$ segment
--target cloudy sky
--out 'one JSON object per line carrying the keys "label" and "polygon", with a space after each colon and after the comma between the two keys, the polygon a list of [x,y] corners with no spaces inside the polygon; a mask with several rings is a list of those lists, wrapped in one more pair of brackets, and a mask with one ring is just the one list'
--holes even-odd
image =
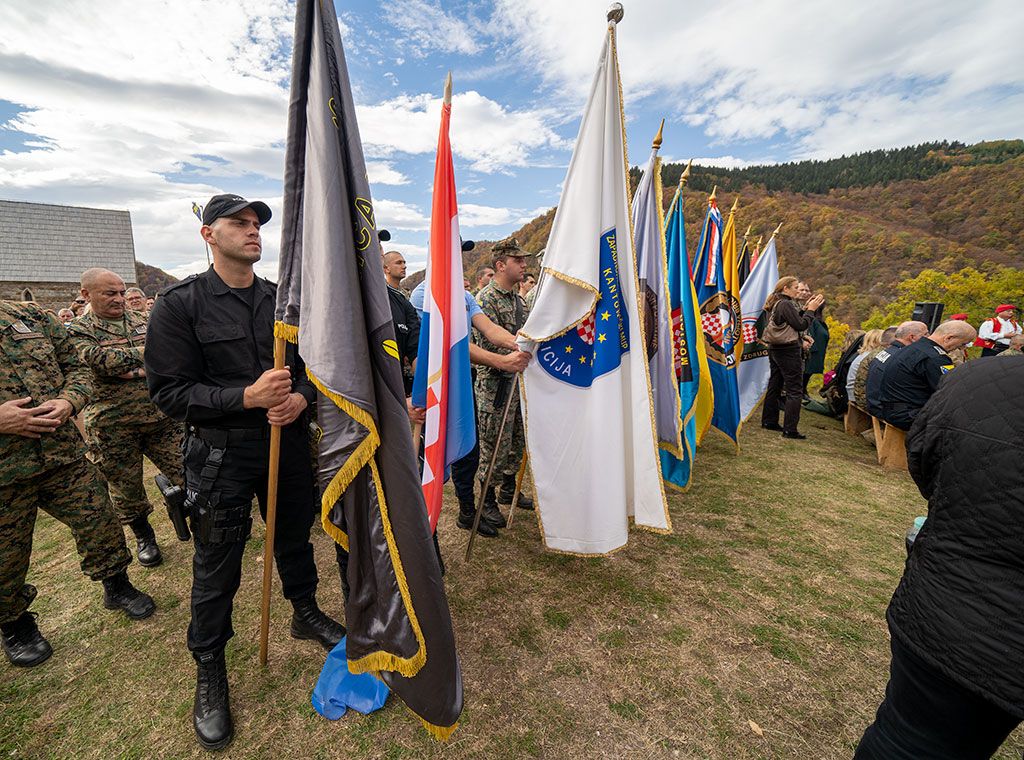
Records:
{"label": "cloudy sky", "polygon": [[[231,190],[279,208],[294,6],[289,0],[11,0],[0,6],[0,198],[130,209],[138,259],[181,276],[205,267],[205,256],[190,203]],[[627,0],[618,38],[631,162],[643,162],[660,118],[667,118],[663,157],[733,166],[821,157],[937,139],[979,140],[1024,137],[1024,4],[1016,0],[978,0],[974,3],[864,0],[849,2]],[[464,237],[495,239],[556,204],[605,28],[606,0],[399,0],[336,2],[371,179],[377,218],[416,269],[424,262],[441,90],[448,69],[455,79],[452,136]],[[275,219],[265,229],[263,273],[275,277],[280,228]]]}

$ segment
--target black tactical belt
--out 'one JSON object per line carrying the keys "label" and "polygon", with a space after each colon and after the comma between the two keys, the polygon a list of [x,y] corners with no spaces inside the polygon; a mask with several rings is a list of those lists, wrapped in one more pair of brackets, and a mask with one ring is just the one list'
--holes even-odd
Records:
{"label": "black tactical belt", "polygon": [[223,448],[229,445],[249,441],[269,440],[270,436],[270,426],[268,425],[257,428],[239,428],[227,429],[198,427],[189,425],[188,432],[216,448]]}

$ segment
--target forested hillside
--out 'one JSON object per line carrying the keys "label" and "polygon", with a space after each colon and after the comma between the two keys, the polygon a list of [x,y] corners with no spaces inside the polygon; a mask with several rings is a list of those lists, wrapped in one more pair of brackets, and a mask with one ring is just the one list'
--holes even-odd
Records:
{"label": "forested hillside", "polygon": [[[783,224],[778,243],[782,273],[798,274],[827,295],[833,316],[856,325],[899,295],[899,285],[928,269],[949,274],[968,267],[995,273],[1000,266],[1020,267],[1024,242],[1024,140],[975,144],[939,143],[888,151],[877,151],[826,161],[815,161],[733,170],[694,166],[683,196],[690,253],[696,245],[710,190],[717,184],[719,206],[725,216],[738,193],[737,230],[741,234],[752,225],[751,239],[767,238],[779,223]],[[527,250],[544,248],[553,217],[553,210],[525,225],[516,235]],[[671,163],[662,167],[667,209],[684,165]],[[469,255],[465,268],[470,277],[482,262],[481,255]],[[632,171],[634,185],[640,170]]]}
{"label": "forested hillside", "polygon": [[165,287],[178,281],[176,278],[159,268],[136,261],[136,274],[138,286],[149,296],[153,296],[160,292]]}

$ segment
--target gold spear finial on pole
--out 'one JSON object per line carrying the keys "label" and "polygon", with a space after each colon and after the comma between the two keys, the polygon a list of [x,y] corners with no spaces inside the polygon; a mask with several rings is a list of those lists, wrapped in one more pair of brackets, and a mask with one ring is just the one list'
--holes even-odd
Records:
{"label": "gold spear finial on pole", "polygon": [[774,237],[778,235],[781,229],[782,225],[781,221],[774,231],[773,230],[772,236]]}
{"label": "gold spear finial on pole", "polygon": [[445,81],[444,94],[444,105],[451,105],[452,93],[452,76],[449,70]]}
{"label": "gold spear finial on pole", "polygon": [[735,213],[738,207],[739,197],[741,196],[737,195],[731,208],[730,213],[733,214]]}
{"label": "gold spear finial on pole", "polygon": [[709,202],[713,200],[717,200],[717,185],[718,184],[714,185],[712,193],[710,194],[708,198]]}
{"label": "gold spear finial on pole", "polygon": [[690,159],[687,165],[684,169],[680,177],[679,184],[679,188],[685,185],[689,176],[690,176],[693,161]]}
{"label": "gold spear finial on pole", "polygon": [[664,117],[661,121],[658,131],[653,141],[652,146],[652,150],[659,150],[662,144],[663,140],[663,129],[665,122]]}
{"label": "gold spear finial on pole", "polygon": [[752,224],[747,226],[748,227],[746,231],[743,236],[744,238],[748,238],[750,235],[752,228]]}
{"label": "gold spear finial on pole", "polygon": [[763,235],[759,235],[756,245],[757,250],[760,250],[762,243],[763,239]]}

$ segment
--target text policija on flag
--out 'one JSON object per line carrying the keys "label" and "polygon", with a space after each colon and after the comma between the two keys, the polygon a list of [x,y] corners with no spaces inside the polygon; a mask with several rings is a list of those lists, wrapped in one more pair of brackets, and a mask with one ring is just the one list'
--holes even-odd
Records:
{"label": "text policija on flag", "polygon": [[688,490],[692,476],[694,458],[698,443],[710,425],[714,402],[713,390],[694,285],[692,280],[687,255],[682,190],[689,172],[688,166],[682,176],[669,210],[665,233],[669,298],[673,337],[675,344],[675,375],[679,390],[682,433],[682,455],[678,456],[664,449],[659,452],[663,479],[667,485],[678,490]]}
{"label": "text policija on flag", "polygon": [[425,276],[424,304],[416,370],[412,392],[412,404],[426,410],[424,430],[424,462],[422,478],[423,491],[432,532],[436,528],[442,505],[442,491],[450,465],[468,454],[476,443],[476,427],[469,355],[469,335],[463,276],[461,244],[449,127],[451,114],[451,77],[449,73],[442,110],[434,177],[430,246]]}
{"label": "text policija on flag", "polygon": [[348,667],[353,673],[376,672],[437,737],[444,738],[454,730],[463,706],[462,682],[449,612],[420,485],[416,458],[409,430],[404,391],[365,166],[335,9],[331,0],[298,0],[284,182],[284,212],[275,334],[295,343],[318,390],[319,474],[323,528],[349,553],[346,611]]}
{"label": "text policija on flag", "polygon": [[[736,376],[735,338],[738,328],[737,321],[740,305],[728,290],[722,252],[723,223],[714,192],[708,200],[708,209],[703,223],[700,241],[695,255],[692,271],[714,394],[714,405],[711,424],[737,443],[740,423],[738,390]],[[735,256],[731,261],[735,267]]]}
{"label": "text policija on flag", "polygon": [[536,355],[523,374],[523,407],[528,447],[545,544],[551,549],[580,554],[603,554],[626,544],[630,516],[638,525],[666,533],[671,528],[659,472],[646,357],[643,348],[628,199],[623,117],[615,45],[615,22],[611,22],[607,33],[544,256],[544,280],[533,308],[520,333],[522,347]]}

